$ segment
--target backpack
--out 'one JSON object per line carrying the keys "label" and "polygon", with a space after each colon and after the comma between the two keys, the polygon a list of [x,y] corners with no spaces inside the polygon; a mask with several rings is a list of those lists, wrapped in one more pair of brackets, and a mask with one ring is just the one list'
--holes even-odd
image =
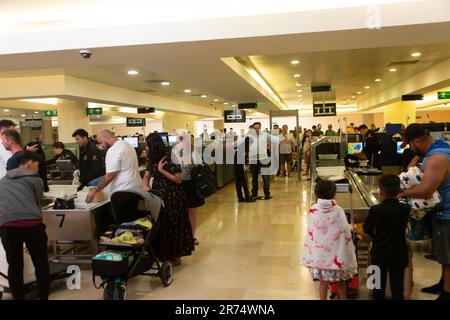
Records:
{"label": "backpack", "polygon": [[209,168],[206,164],[200,164],[202,165],[197,165],[192,169],[191,176],[194,183],[196,187],[196,193],[199,198],[203,199],[208,197],[214,194],[217,190],[216,184],[213,172]]}

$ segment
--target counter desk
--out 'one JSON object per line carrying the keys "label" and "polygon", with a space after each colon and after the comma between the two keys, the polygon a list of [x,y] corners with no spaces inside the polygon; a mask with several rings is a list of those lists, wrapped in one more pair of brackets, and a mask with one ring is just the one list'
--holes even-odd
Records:
{"label": "counter desk", "polygon": [[113,223],[113,217],[111,207],[109,200],[98,203],[88,204],[82,206],[75,209],[52,209],[55,199],[44,199],[43,218],[43,223],[47,226],[47,230],[48,239],[53,249],[53,254],[52,261],[62,263],[90,263],[92,255],[98,252],[97,241],[100,235],[107,231],[105,228]]}

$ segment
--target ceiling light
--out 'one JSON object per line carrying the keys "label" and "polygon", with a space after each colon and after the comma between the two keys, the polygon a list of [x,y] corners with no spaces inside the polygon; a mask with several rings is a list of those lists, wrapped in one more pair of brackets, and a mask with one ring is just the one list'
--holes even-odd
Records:
{"label": "ceiling light", "polygon": [[96,118],[100,118],[99,114],[98,116],[97,114]]}
{"label": "ceiling light", "polygon": [[249,73],[258,83],[260,85],[270,94],[273,95],[274,93],[273,91],[260,75],[254,70],[250,70]]}
{"label": "ceiling light", "polygon": [[297,88],[298,87],[302,86],[302,84],[298,83],[296,83]]}
{"label": "ceiling light", "polygon": [[357,97],[353,96],[350,98],[354,99]]}
{"label": "ceiling light", "polygon": [[419,52],[415,52],[410,55],[413,57],[417,57],[421,56],[421,53]]}
{"label": "ceiling light", "polygon": [[373,81],[377,82],[380,82],[381,80],[382,79],[378,78]]}
{"label": "ceiling light", "polygon": [[212,101],[217,102],[219,101],[219,99],[215,99]]}
{"label": "ceiling light", "polygon": [[370,86],[366,86],[363,88],[367,89],[370,89]]}
{"label": "ceiling light", "polygon": [[225,105],[226,105],[230,104],[227,102],[222,103]]}
{"label": "ceiling light", "polygon": [[126,73],[128,73],[128,75],[137,75],[138,73],[138,71],[136,70],[130,70]]}
{"label": "ceiling light", "polygon": [[298,74],[295,74],[293,76],[296,78],[298,78],[302,75]]}
{"label": "ceiling light", "polygon": [[201,95],[201,98],[207,98],[207,95]]}
{"label": "ceiling light", "polygon": [[389,72],[395,72],[398,70],[395,68],[391,68],[390,67]]}
{"label": "ceiling light", "polygon": [[297,95],[301,98],[304,96],[300,94],[301,95]]}
{"label": "ceiling light", "polygon": [[302,92],[302,90],[300,89],[298,90],[296,91],[298,92]]}
{"label": "ceiling light", "polygon": [[37,114],[40,112],[36,111],[33,113]]}
{"label": "ceiling light", "polygon": [[185,88],[184,93],[191,93],[191,89],[186,89]]}
{"label": "ceiling light", "polygon": [[298,63],[301,61],[298,60],[292,60],[290,63],[294,65],[300,64]]}
{"label": "ceiling light", "polygon": [[21,117],[26,117],[26,115],[24,114],[22,114]]}
{"label": "ceiling light", "polygon": [[358,92],[356,93],[358,94],[362,94],[362,92],[360,91]]}
{"label": "ceiling light", "polygon": [[7,112],[11,111],[9,110],[11,109],[5,109],[2,111]]}
{"label": "ceiling light", "polygon": [[161,85],[165,86],[169,86],[170,84],[171,83],[167,81],[163,81],[162,83],[161,81]]}

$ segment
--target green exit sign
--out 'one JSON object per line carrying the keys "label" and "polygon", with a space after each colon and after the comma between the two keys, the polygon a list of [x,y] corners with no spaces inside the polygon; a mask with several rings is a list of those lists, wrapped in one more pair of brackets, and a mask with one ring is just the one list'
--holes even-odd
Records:
{"label": "green exit sign", "polygon": [[103,108],[87,108],[87,115],[90,116],[101,115],[103,114],[102,109]]}
{"label": "green exit sign", "polygon": [[57,115],[57,110],[45,110],[44,113],[44,117],[56,117]]}
{"label": "green exit sign", "polygon": [[450,91],[440,91],[442,92],[438,92],[438,99],[450,99]]}

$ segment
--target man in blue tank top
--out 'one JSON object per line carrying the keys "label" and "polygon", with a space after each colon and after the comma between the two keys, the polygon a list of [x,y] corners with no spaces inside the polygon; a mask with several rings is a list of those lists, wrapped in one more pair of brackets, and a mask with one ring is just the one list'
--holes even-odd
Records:
{"label": "man in blue tank top", "polygon": [[[442,199],[432,214],[432,236],[435,253],[437,260],[442,266],[442,277],[440,283],[427,289],[433,289],[424,292],[440,292],[439,300],[450,300],[450,146],[443,140],[439,139],[435,140],[429,133],[428,129],[424,126],[420,124],[410,124],[405,131],[405,139],[409,144],[411,148],[422,160],[422,164],[421,169],[424,174],[420,184],[412,188],[402,190],[403,195],[415,198],[430,198],[435,191],[438,191]],[[412,161],[412,165],[418,164],[417,159]]]}

